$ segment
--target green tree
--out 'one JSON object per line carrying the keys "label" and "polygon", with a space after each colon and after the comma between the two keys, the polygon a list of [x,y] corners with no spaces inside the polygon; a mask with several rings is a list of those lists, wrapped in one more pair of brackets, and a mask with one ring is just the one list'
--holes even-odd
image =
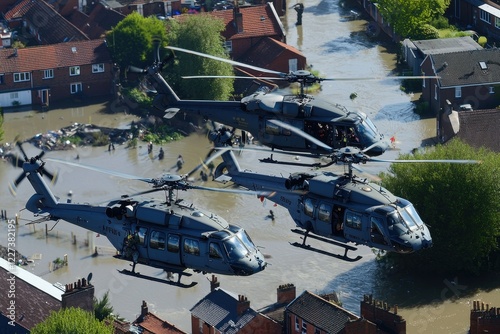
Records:
{"label": "green tree", "polygon": [[404,38],[415,38],[425,31],[421,26],[425,24],[429,24],[433,19],[443,15],[449,5],[451,0],[413,0],[409,1],[405,0],[376,0],[379,10],[384,20],[390,24],[398,34]]}
{"label": "green tree", "polygon": [[165,26],[164,22],[153,16],[145,18],[135,11],[124,19],[107,34],[106,38],[109,49],[115,62],[123,69],[130,65],[138,67],[144,67],[152,63],[154,59],[154,52],[156,52],[156,45],[155,41],[161,41],[162,45],[166,45],[167,39]]}
{"label": "green tree", "polygon": [[390,174],[382,174],[383,185],[396,194],[411,201],[419,213],[423,221],[429,225],[433,241],[433,248],[412,254],[391,254],[386,258],[400,268],[415,272],[432,272],[455,273],[460,271],[478,273],[492,265],[491,261],[498,247],[498,238],[500,234],[500,175],[499,171],[500,155],[485,149],[475,149],[456,139],[444,145],[439,145],[422,153],[416,153],[415,156],[403,155],[401,159],[465,159],[480,160],[481,164],[420,163],[404,164],[391,164]]}
{"label": "green tree", "polygon": [[98,300],[95,296],[94,299],[94,312],[95,318],[96,318],[100,321],[102,321],[112,315],[113,311],[113,308],[110,303],[109,298],[109,291],[105,291],[107,292],[103,295],[102,299]]}
{"label": "green tree", "polygon": [[112,334],[114,331],[112,324],[107,324],[96,319],[92,313],[83,310],[79,308],[75,308],[71,307],[52,312],[48,318],[31,329],[31,334],[51,334],[55,333],[62,334],[86,333],[101,334]]}
{"label": "green tree", "polygon": [[[209,76],[234,76],[234,71],[232,65],[225,62],[182,52],[175,52],[177,60],[164,67],[166,77],[176,91],[178,95],[185,99],[228,100],[233,90],[234,78],[181,79],[182,76]],[[225,29],[223,21],[206,14],[188,15],[181,21],[169,20],[168,38],[170,45],[219,57],[229,59],[223,44],[221,33]]]}

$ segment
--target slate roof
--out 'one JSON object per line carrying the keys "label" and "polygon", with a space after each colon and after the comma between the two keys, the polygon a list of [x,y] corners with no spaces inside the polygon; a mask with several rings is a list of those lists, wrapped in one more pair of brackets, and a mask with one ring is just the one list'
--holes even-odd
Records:
{"label": "slate roof", "polygon": [[[440,76],[439,82],[441,87],[468,86],[487,84],[500,84],[500,49],[496,48],[491,49],[475,50],[442,54],[429,55],[436,75]],[[481,69],[480,62],[484,62],[487,66],[486,70]]]}
{"label": "slate roof", "polygon": [[85,34],[64,18],[51,6],[44,1],[23,0],[21,1],[5,14],[5,19],[8,21],[22,18],[23,20],[28,22],[36,28],[41,39],[42,44],[52,44],[70,41],[88,40],[89,39]]}
{"label": "slate roof", "polygon": [[216,288],[215,290],[209,293],[206,297],[201,300],[190,310],[192,315],[197,318],[202,320],[209,325],[221,332],[231,334],[236,333],[258,315],[256,311],[250,308],[245,311],[241,316],[238,316],[237,311],[238,297],[220,288]]}
{"label": "slate roof", "polygon": [[315,327],[332,334],[339,333],[344,329],[345,325],[348,321],[358,319],[359,317],[336,305],[308,291],[305,291],[287,306],[286,311],[294,314],[301,318],[306,322],[315,326]]}
{"label": "slate roof", "polygon": [[89,40],[85,41],[71,42],[42,46],[19,49],[0,49],[0,73],[5,73],[28,72],[39,70],[61,68],[59,67],[79,66],[87,64],[106,63],[111,63],[111,57],[104,40]]}
{"label": "slate roof", "polygon": [[459,121],[460,127],[457,136],[466,143],[478,148],[481,147],[485,147],[496,152],[500,152],[500,132],[498,131],[500,128],[500,109],[493,109],[491,110],[485,110],[463,111],[458,112]]}
{"label": "slate roof", "polygon": [[424,54],[441,54],[445,53],[465,51],[476,50],[482,50],[483,48],[475,41],[469,36],[465,36],[466,37],[447,38],[424,40],[420,40],[412,41],[415,46]]}
{"label": "slate roof", "polygon": [[102,37],[106,31],[109,31],[125,18],[126,16],[98,2],[88,16],[80,11],[74,11],[74,12],[69,19],[73,24],[86,34],[91,39],[96,39]]}
{"label": "slate roof", "polygon": [[61,302],[63,291],[57,288],[50,283],[22,268],[15,266],[16,271],[11,271],[10,263],[0,257],[0,289],[3,295],[0,299],[0,306],[1,312],[4,316],[10,301],[7,294],[10,288],[10,283],[7,279],[11,278],[11,274],[15,274],[15,306],[16,322],[25,328],[30,329],[40,322],[44,320],[49,316],[51,311],[58,311],[61,307]]}
{"label": "slate roof", "polygon": [[222,34],[227,40],[232,39],[248,38],[252,37],[279,36],[284,36],[284,29],[272,3],[268,3],[265,5],[238,8],[242,15],[243,27],[243,32],[238,33],[233,18],[233,10],[211,11],[210,15],[224,20],[225,30]]}

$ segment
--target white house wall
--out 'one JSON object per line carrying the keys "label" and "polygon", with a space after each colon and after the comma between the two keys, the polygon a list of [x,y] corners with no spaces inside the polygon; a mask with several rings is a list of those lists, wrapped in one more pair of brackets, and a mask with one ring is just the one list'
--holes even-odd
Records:
{"label": "white house wall", "polygon": [[14,92],[0,93],[0,107],[12,107],[15,101],[19,102],[19,105],[31,105],[32,103],[32,97],[31,92],[30,90],[27,90],[23,91],[18,91]]}

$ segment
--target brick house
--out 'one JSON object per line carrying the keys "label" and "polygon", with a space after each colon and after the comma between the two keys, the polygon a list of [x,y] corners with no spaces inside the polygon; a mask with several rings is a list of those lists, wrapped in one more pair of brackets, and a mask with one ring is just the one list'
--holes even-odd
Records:
{"label": "brick house", "polygon": [[141,313],[137,319],[133,323],[134,326],[138,328],[138,332],[145,334],[187,334],[178,328],[174,325],[160,318],[153,313],[149,312],[147,304],[144,300],[141,306]]}
{"label": "brick house", "polygon": [[500,333],[500,308],[496,307],[491,307],[483,302],[479,301],[473,301],[472,307],[470,311],[470,327],[469,334],[492,333]]}
{"label": "brick house", "polygon": [[[49,316],[52,311],[56,311],[66,307],[79,307],[87,311],[93,312],[94,286],[89,283],[84,279],[79,280],[72,284],[58,287],[48,282],[26,270],[21,267],[16,266],[0,257],[0,290],[6,293],[0,299],[0,306],[2,310],[0,317],[0,333],[28,333],[34,326],[43,321]],[[12,298],[10,298],[7,292],[14,286]],[[8,311],[11,306],[12,312]]]}
{"label": "brick house", "polygon": [[456,52],[441,54],[429,54],[424,60],[421,66],[422,74],[430,76],[439,76],[441,79],[426,79],[423,81],[422,94],[422,99],[428,102],[430,110],[437,114],[439,110],[444,110],[447,100],[451,102],[452,107],[457,111],[460,105],[466,104],[470,104],[473,109],[486,109],[495,108],[500,105],[500,64],[497,59],[500,59],[500,49],[493,49],[473,50],[461,52]]}
{"label": "brick house", "polygon": [[490,40],[500,41],[500,2],[497,0],[455,0],[451,2],[447,11],[453,19],[459,22],[468,29],[472,29],[485,36]]}
{"label": "brick house", "polygon": [[47,105],[51,102],[58,101],[78,96],[92,97],[105,96],[112,93],[114,73],[111,57],[104,40],[88,40],[20,49],[0,49],[0,106],[5,107],[16,105]]}

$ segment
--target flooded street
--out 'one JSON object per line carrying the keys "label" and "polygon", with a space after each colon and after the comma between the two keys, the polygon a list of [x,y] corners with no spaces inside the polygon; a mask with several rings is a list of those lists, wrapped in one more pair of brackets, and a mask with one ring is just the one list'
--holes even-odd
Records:
{"label": "flooded street", "polygon": [[[467,333],[471,300],[479,299],[493,306],[500,306],[500,291],[493,283],[497,278],[470,281],[465,277],[433,277],[426,281],[405,277],[379,265],[371,249],[360,246],[356,254],[364,257],[358,262],[348,263],[292,247],[289,242],[298,241],[300,237],[289,230],[295,226],[285,210],[266,200],[263,204],[254,196],[250,196],[190,190],[180,193],[180,197],[225,218],[229,222],[244,227],[255,242],[268,257],[269,266],[262,272],[250,277],[219,276],[221,287],[233,293],[246,295],[254,310],[276,302],[276,288],[281,284],[294,283],[299,295],[304,289],[316,293],[337,292],[345,308],[357,314],[363,295],[373,293],[374,297],[399,305],[399,314],[407,319],[407,333]],[[208,275],[196,274],[184,278],[184,283],[199,282],[194,288],[185,289],[122,275],[117,270],[129,267],[128,263],[114,258],[114,250],[106,239],[62,221],[56,224],[48,222],[49,235],[45,236],[45,223],[25,225],[34,218],[27,211],[21,211],[16,243],[18,251],[27,256],[41,253],[41,259],[25,268],[52,283],[71,283],[91,273],[98,299],[108,290],[116,313],[132,322],[139,314],[142,301],[148,302],[151,311],[187,332],[191,331],[190,309],[210,291]],[[343,18],[350,10],[339,7],[337,0],[306,2],[302,26],[295,27],[296,11],[290,10],[283,22],[287,32],[287,42],[301,50],[320,75],[331,78],[384,77],[394,69],[395,54],[367,38],[364,32],[366,22],[362,20],[349,21]],[[399,153],[407,153],[435,136],[435,119],[421,120],[412,112],[411,95],[403,94],[397,80],[378,81],[325,81],[317,96],[360,110],[369,115],[382,133],[397,140],[397,149],[388,151],[381,158],[396,159]],[[211,147],[205,136],[194,134],[182,140],[163,146],[166,158],[161,162],[148,156],[145,142],[135,150],[116,145],[116,150],[108,152],[106,147],[86,147],[68,151],[49,152],[46,156],[73,161],[78,154],[79,162],[142,177],[157,177],[163,172],[173,172],[177,155],[182,154],[185,162],[182,174],[197,166]],[[54,110],[44,114],[26,111],[5,114],[5,141],[12,141],[17,134],[26,139],[40,132],[58,129],[76,122],[121,127],[127,126],[136,117],[122,114],[105,115],[106,104]],[[59,181],[51,188],[61,200],[66,200],[71,189],[74,202],[100,203],[120,196],[148,189],[147,184],[48,161],[47,169],[59,172]],[[21,173],[5,163],[0,163],[1,209],[6,209],[10,217],[23,208],[33,191],[28,182],[20,183],[16,198],[10,195],[6,186]],[[281,165],[256,164],[257,159],[268,156],[257,152],[245,152],[238,157],[241,166],[262,172],[287,175],[301,168]],[[49,272],[49,261],[68,255],[69,265],[53,272]],[[155,277],[164,277],[164,272],[138,264],[137,271]],[[371,172],[383,171],[389,166],[380,164],[363,168]],[[39,150],[27,144],[25,148],[29,157],[38,154]],[[342,251],[333,246],[314,243],[315,247],[333,251]],[[273,222],[267,216],[272,209],[276,218]],[[353,102],[348,97],[354,91],[358,96]],[[99,256],[92,257],[95,246],[98,250]],[[162,199],[162,193],[154,193],[155,198]],[[206,186],[221,186],[207,181]],[[391,281],[383,275],[391,272]],[[76,235],[76,245],[72,241],[72,235]],[[154,147],[156,155],[160,147]]]}

